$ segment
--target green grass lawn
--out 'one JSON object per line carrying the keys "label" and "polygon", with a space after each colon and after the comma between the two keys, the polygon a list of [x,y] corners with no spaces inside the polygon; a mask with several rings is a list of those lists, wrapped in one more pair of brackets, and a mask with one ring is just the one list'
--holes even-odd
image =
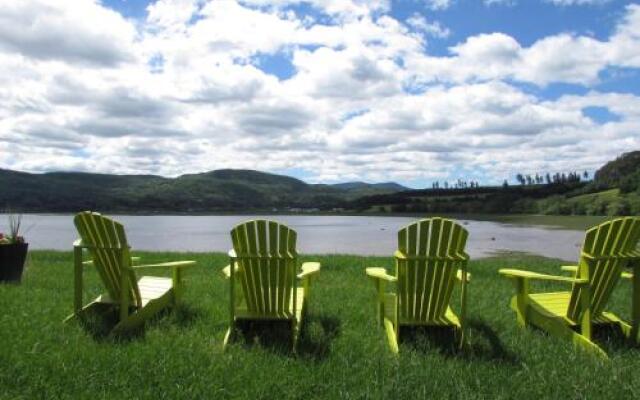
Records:
{"label": "green grass lawn", "polygon": [[[636,398],[640,397],[640,352],[623,344],[615,335],[598,338],[612,359],[607,363],[574,349],[572,345],[533,329],[518,329],[513,312],[506,306],[513,291],[510,282],[497,275],[499,267],[518,266],[559,274],[558,261],[513,254],[470,262],[473,277],[469,289],[469,347],[457,353],[441,335],[417,332],[400,345],[400,357],[394,357],[388,348],[382,328],[377,323],[374,310],[374,288],[363,273],[366,266],[391,266],[391,259],[350,256],[316,256],[304,259],[323,262],[321,274],[314,284],[297,356],[290,353],[287,335],[273,335],[273,330],[287,332],[274,325],[249,327],[244,339],[222,353],[222,340],[228,325],[228,286],[219,270],[227,263],[223,254],[139,253],[145,262],[195,258],[199,265],[187,272],[184,306],[150,321],[142,335],[116,340],[105,338],[80,323],[61,323],[72,310],[72,275],[71,252],[32,252],[22,285],[0,285],[0,398],[34,399],[39,398],[209,398],[213,399],[242,398],[252,399],[315,398]],[[630,286],[623,281],[616,291],[611,308],[626,317],[629,313]],[[94,271],[84,274],[91,297],[100,293],[100,284]]]}
{"label": "green grass lawn", "polygon": [[600,191],[602,192],[591,193],[575,196],[568,199],[571,201],[588,201],[586,202],[594,201],[600,199],[606,199],[611,200],[616,198],[620,196],[620,189],[609,189],[611,190]]}

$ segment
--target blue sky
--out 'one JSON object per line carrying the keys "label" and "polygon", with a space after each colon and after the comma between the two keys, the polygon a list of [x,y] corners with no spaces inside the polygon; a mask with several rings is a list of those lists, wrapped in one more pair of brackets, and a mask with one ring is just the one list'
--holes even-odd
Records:
{"label": "blue sky", "polygon": [[[436,21],[448,28],[450,32],[449,36],[430,40],[426,50],[430,54],[444,56],[449,55],[449,47],[463,41],[468,37],[483,33],[502,32],[516,38],[521,45],[529,46],[541,38],[560,33],[568,33],[588,36],[604,40],[613,32],[620,17],[624,14],[625,8],[630,2],[616,0],[602,1],[596,0],[582,4],[556,5],[552,1],[536,0],[527,0],[497,1],[491,5],[479,0],[465,0],[451,1],[447,8],[434,8],[429,6],[430,2],[422,0],[393,0],[390,4],[391,8],[387,14],[400,21],[404,21],[416,14],[423,15],[430,21]],[[610,71],[603,71],[600,84],[595,87],[605,90],[621,90],[637,94],[640,90],[640,81],[637,69],[619,70],[613,67]],[[103,4],[128,18],[143,21],[148,15],[147,7],[156,0],[103,0]],[[281,78],[289,78],[292,74],[292,68],[286,53],[279,52],[263,58],[260,67]],[[282,8],[293,10],[300,16],[309,15],[316,19],[327,18],[321,9],[304,2]],[[562,87],[548,87],[547,92],[552,97],[564,92]]]}
{"label": "blue sky", "polygon": [[[425,15],[429,21],[436,21],[449,29],[450,33],[447,37],[430,40],[426,50],[429,54],[445,56],[449,54],[449,47],[463,41],[468,37],[483,33],[502,32],[516,38],[521,45],[529,46],[543,37],[561,33],[569,33],[588,36],[604,40],[612,33],[628,2],[616,0],[588,2],[584,4],[557,5],[550,1],[539,0],[501,1],[489,5],[479,0],[465,0],[451,1],[448,7],[439,9],[430,7],[428,1],[420,0],[393,0],[388,14],[401,21],[405,21],[415,14]],[[598,86],[605,90],[624,90],[637,94],[640,89],[640,80],[636,69],[618,71],[614,68],[601,74],[602,81]],[[104,0],[103,4],[126,17],[142,21],[148,16],[147,7],[156,0]],[[264,58],[260,65],[267,71],[281,78],[289,78],[293,71],[287,55],[280,52]],[[293,10],[300,16],[309,15],[317,19],[326,17],[322,10],[305,2],[282,8]],[[562,88],[547,88],[551,96],[563,93]]]}
{"label": "blue sky", "polygon": [[[414,0],[392,0],[389,14],[399,20],[405,20],[415,13],[428,15],[441,22],[452,30],[452,35],[434,46],[435,52],[446,52],[446,47],[474,34],[501,31],[518,38],[522,44],[529,45],[541,37],[565,31],[592,35],[601,39],[605,39],[614,27],[617,19],[624,11],[624,7],[628,2],[616,0],[606,1],[595,1],[591,4],[578,4],[559,6],[551,2],[532,0],[523,0],[511,2],[499,2],[490,5],[478,0],[465,0],[453,1],[450,6],[442,9],[432,9],[428,1]],[[146,7],[155,0],[104,0],[103,4],[129,18],[144,20],[148,13]],[[286,8],[320,17],[322,11],[305,3]]]}
{"label": "blue sky", "polygon": [[[75,170],[115,173],[150,173],[171,176],[220,168],[244,168],[285,173],[313,182],[366,181],[395,181],[415,187],[429,187],[433,181],[470,179],[493,185],[518,174],[597,169],[603,162],[640,146],[640,3],[614,0],[288,0],[157,0],[79,0],[72,5],[44,0],[25,0],[0,11],[0,72],[14,79],[5,84],[0,132],[0,167],[30,171]],[[20,149],[9,156],[5,150],[10,145]],[[30,20],[38,23],[15,25]]]}

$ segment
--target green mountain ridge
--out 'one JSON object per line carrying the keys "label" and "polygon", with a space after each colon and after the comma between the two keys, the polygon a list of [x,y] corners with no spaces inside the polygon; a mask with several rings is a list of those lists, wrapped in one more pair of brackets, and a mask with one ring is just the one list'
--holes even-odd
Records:
{"label": "green mountain ridge", "polygon": [[624,193],[629,193],[640,189],[640,151],[632,151],[623,154],[614,160],[607,163],[596,172],[594,179],[599,188],[619,188]]}
{"label": "green mountain ridge", "polygon": [[86,209],[95,209],[109,211],[142,211],[157,212],[161,211],[190,212],[242,211],[271,209],[285,210],[293,208],[310,208],[329,209],[346,207],[349,201],[365,195],[390,193],[404,187],[395,183],[373,184],[359,183],[355,185],[349,183],[345,185],[309,184],[292,177],[251,170],[224,169],[169,178],[153,175],[119,175],[78,172],[52,172],[37,174],[0,169],[0,207],[26,211],[73,212]]}
{"label": "green mountain ridge", "polygon": [[412,190],[388,194],[381,194],[359,198],[352,203],[355,209],[362,212],[385,212],[423,214],[454,213],[469,214],[523,214],[612,216],[617,215],[640,215],[640,151],[633,151],[624,154],[602,166],[596,173],[593,182],[570,181],[547,184],[524,184],[489,187]]}
{"label": "green mountain ridge", "polygon": [[28,212],[74,212],[88,209],[109,212],[188,212],[193,213],[224,212],[319,211],[344,210],[352,212],[434,214],[439,213],[585,215],[640,215],[640,151],[631,151],[601,166],[591,182],[580,181],[579,176],[575,179],[545,184],[523,184],[437,189],[410,189],[393,182],[374,183],[348,182],[333,184],[310,184],[293,177],[251,170],[224,169],[169,178],[155,175],[117,175],[76,172],[53,172],[38,174],[0,169],[0,209],[11,209]]}

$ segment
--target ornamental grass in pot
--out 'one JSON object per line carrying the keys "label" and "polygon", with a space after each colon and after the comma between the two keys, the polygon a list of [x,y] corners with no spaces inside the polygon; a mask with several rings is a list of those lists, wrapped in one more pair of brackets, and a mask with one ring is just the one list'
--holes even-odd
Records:
{"label": "ornamental grass in pot", "polygon": [[13,283],[19,283],[21,279],[28,249],[28,243],[25,242],[24,237],[20,235],[22,218],[20,215],[9,214],[9,232],[5,233],[0,232],[0,283],[8,282]]}

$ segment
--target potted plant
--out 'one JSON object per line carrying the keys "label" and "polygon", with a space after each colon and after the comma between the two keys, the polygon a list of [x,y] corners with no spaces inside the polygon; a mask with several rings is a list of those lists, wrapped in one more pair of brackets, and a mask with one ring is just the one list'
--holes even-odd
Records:
{"label": "potted plant", "polygon": [[28,248],[28,244],[20,234],[21,225],[22,219],[21,215],[9,214],[9,232],[6,234],[0,232],[0,282],[13,282],[18,283],[21,279],[23,271]]}

